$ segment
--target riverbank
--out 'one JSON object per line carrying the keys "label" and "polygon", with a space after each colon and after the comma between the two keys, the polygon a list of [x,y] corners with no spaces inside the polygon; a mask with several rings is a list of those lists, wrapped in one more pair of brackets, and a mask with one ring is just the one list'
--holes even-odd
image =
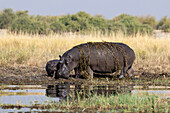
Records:
{"label": "riverbank", "polygon": [[42,85],[57,84],[61,83],[68,82],[72,84],[91,84],[106,85],[110,84],[117,85],[125,84],[130,85],[128,84],[149,85],[161,85],[168,86],[169,84],[170,77],[170,73],[162,72],[164,73],[152,73],[148,71],[148,72],[144,70],[138,69],[140,70],[135,70],[135,74],[134,76],[130,78],[126,78],[119,80],[116,76],[112,75],[103,75],[95,74],[95,75],[94,79],[90,81],[85,79],[80,78],[76,79],[74,76],[74,73],[72,73],[72,76],[68,79],[58,78],[60,79],[55,79],[51,77],[48,77],[46,73],[45,68],[31,67],[0,67],[0,74],[1,72],[0,80],[0,84],[3,85]]}
{"label": "riverbank", "polygon": [[76,45],[83,43],[90,42],[99,42],[103,41],[114,42],[122,42],[130,46],[135,52],[136,58],[133,67],[135,74],[132,78],[125,79],[121,80],[123,82],[128,80],[127,84],[128,83],[137,83],[136,82],[143,84],[156,84],[167,85],[167,80],[169,80],[170,74],[170,64],[169,66],[170,58],[170,44],[169,46],[170,41],[169,37],[163,39],[145,35],[146,36],[137,35],[134,37],[126,37],[121,34],[117,35],[109,36],[104,36],[100,34],[86,35],[62,34],[58,34],[46,36],[37,35],[19,34],[8,34],[8,33],[0,36],[0,84],[54,84],[62,82],[70,82],[74,83],[76,82],[86,84],[115,84],[120,82],[116,76],[110,76],[106,77],[106,75],[100,77],[96,76],[93,81],[91,81],[84,79],[75,79],[74,76],[69,79],[56,79],[46,76],[45,66],[48,61],[54,59],[58,59],[60,54],[61,55],[69,49]]}

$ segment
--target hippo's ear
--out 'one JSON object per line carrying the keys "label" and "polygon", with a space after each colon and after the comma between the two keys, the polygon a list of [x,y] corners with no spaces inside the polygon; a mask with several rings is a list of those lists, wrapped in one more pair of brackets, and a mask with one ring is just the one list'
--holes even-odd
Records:
{"label": "hippo's ear", "polygon": [[59,55],[60,60],[61,59],[61,55]]}
{"label": "hippo's ear", "polygon": [[61,59],[61,55],[59,55],[60,61],[59,59],[59,63],[63,63],[63,59]]}

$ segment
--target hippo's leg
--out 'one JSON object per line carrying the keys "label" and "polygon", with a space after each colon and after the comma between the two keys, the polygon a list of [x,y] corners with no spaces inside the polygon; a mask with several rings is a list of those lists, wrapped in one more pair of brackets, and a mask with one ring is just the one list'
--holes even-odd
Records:
{"label": "hippo's leg", "polygon": [[125,72],[124,69],[122,70],[121,71],[119,78],[124,78],[125,77],[124,72]]}
{"label": "hippo's leg", "polygon": [[120,79],[125,77],[126,69],[126,67],[122,67],[124,68],[122,69],[119,77]]}
{"label": "hippo's leg", "polygon": [[77,67],[74,69],[76,78],[79,78],[81,73],[79,68]]}
{"label": "hippo's leg", "polygon": [[133,71],[132,66],[130,66],[127,71],[127,73],[129,77],[133,76],[134,73],[134,69]]}
{"label": "hippo's leg", "polygon": [[55,70],[52,77],[55,78],[56,72]]}
{"label": "hippo's leg", "polygon": [[90,76],[92,80],[93,78],[93,71],[88,65],[87,70],[87,71]]}

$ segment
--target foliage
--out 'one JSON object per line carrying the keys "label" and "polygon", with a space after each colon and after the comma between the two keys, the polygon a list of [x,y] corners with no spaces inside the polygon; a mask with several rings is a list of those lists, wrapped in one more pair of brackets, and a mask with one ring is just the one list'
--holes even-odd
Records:
{"label": "foliage", "polygon": [[52,22],[50,25],[50,27],[52,31],[57,33],[64,32],[66,29],[65,25],[62,23],[58,21],[54,21],[56,22]]}
{"label": "foliage", "polygon": [[117,32],[118,31],[122,31],[124,34],[129,35],[136,35],[137,33],[141,33],[141,34],[145,33],[150,34],[152,33],[152,28],[150,26],[143,24],[141,24],[137,18],[133,16],[125,14],[123,14],[118,16],[112,19],[113,23],[111,23],[109,27],[110,27],[109,29]]}
{"label": "foliage", "polygon": [[61,16],[43,16],[39,15],[35,16],[33,15],[29,15],[27,10],[25,11],[17,11],[15,12],[11,9],[4,9],[0,14],[0,29],[7,29],[11,31],[11,32],[20,33],[20,32],[32,34],[39,34],[60,33],[67,32],[80,33],[84,33],[99,32],[102,34],[112,34],[112,33],[116,34],[120,32],[124,33],[124,35],[135,35],[138,33],[145,34],[152,34],[152,32],[155,27],[155,25],[157,29],[161,29],[167,32],[170,32],[169,28],[170,24],[169,19],[165,17],[159,22],[157,26],[156,25],[156,21],[154,17],[149,15],[145,17],[135,17],[130,15],[124,14],[122,14],[112,19],[106,19],[101,15],[92,16],[89,14],[85,12],[81,11],[75,14],[71,15],[70,14]]}
{"label": "foliage", "polygon": [[156,27],[157,27],[157,29],[163,30],[165,32],[170,32],[170,18],[166,18],[168,17],[166,16],[162,18],[159,22]]}
{"label": "foliage", "polygon": [[155,28],[156,24],[156,20],[155,17],[148,15],[146,17],[142,16],[138,17],[139,21],[143,24],[148,25],[153,28]]}
{"label": "foliage", "polygon": [[89,20],[90,25],[91,25],[94,30],[98,30],[104,32],[108,30],[108,25],[106,19],[99,17],[91,17]]}
{"label": "foliage", "polygon": [[25,33],[36,34],[36,33],[41,34],[46,34],[46,27],[47,29],[46,25],[47,26],[43,21],[37,21],[34,19],[32,19],[28,16],[27,16],[21,15],[23,16],[18,16],[16,20],[15,20],[11,26],[10,30],[14,32],[19,33],[21,31]]}
{"label": "foliage", "polygon": [[16,16],[12,9],[7,9],[3,10],[3,11],[0,15],[0,29],[8,29],[10,25],[11,25],[13,21],[16,17]]}
{"label": "foliage", "polygon": [[88,30],[89,28],[88,17],[89,19],[90,15],[84,12],[78,12],[77,14],[64,16],[59,19],[59,23],[60,22],[65,25],[66,31],[69,32],[76,32]]}

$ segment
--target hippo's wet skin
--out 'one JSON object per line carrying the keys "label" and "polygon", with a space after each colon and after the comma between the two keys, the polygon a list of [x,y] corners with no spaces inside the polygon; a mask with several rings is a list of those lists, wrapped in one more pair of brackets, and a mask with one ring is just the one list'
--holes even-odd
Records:
{"label": "hippo's wet skin", "polygon": [[78,45],[67,51],[61,56],[60,55],[60,60],[58,66],[57,77],[69,78],[70,73],[73,69],[77,70],[76,75],[78,77],[80,76],[82,71],[84,71],[88,73],[86,74],[92,78],[93,78],[93,73],[113,73],[118,71],[121,70],[121,72],[119,76],[119,78],[122,78],[126,76],[126,74],[130,76],[134,74],[133,73],[132,65],[135,59],[135,54],[133,50],[127,45],[122,43],[102,42],[88,42],[90,43],[86,43],[79,45]]}
{"label": "hippo's wet skin", "polygon": [[51,60],[47,62],[46,67],[46,71],[48,75],[48,76],[53,77],[55,74],[57,70],[57,65],[59,61],[60,60],[54,59],[56,60]]}

